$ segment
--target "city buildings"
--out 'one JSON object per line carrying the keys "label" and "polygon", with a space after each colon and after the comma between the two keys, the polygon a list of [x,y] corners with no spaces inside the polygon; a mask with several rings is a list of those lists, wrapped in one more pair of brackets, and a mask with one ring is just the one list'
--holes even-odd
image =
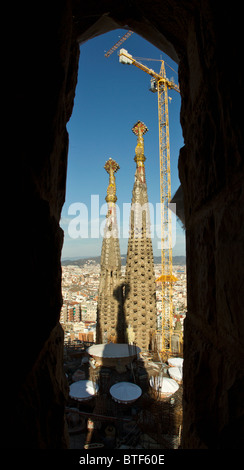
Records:
{"label": "city buildings", "polygon": [[[81,340],[81,334],[92,336],[92,341],[96,341],[95,329],[97,313],[97,305],[100,274],[100,264],[96,262],[92,259],[88,259],[83,265],[62,265],[62,285],[63,305],[61,311],[60,321],[65,331],[65,340]],[[174,283],[173,290],[174,322],[179,314],[182,327],[187,310],[186,270],[186,266],[173,264],[173,272],[178,281]],[[155,283],[156,289],[157,329],[160,329],[162,310],[162,288],[161,283]],[[161,272],[161,263],[154,262],[154,280],[160,276]],[[78,312],[78,306],[81,313],[81,318],[76,315],[67,314],[67,312],[74,309]],[[121,266],[122,282],[125,282],[125,264]],[[123,262],[126,261],[124,256]]]}
{"label": "city buildings", "polygon": [[94,342],[96,337],[95,332],[97,313],[98,290],[100,270],[100,265],[96,264],[93,260],[89,260],[81,266],[74,265],[62,266],[62,285],[63,305],[61,310],[60,321],[63,327],[65,334],[65,341],[85,341]]}

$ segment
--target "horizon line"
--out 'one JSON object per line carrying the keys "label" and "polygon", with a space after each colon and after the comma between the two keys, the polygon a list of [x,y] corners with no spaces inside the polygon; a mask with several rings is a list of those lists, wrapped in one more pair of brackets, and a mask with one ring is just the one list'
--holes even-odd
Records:
{"label": "horizon line", "polygon": [[[94,258],[101,257],[100,253],[99,255],[89,255],[81,256],[67,257],[67,256],[62,258],[61,256],[61,261],[72,260],[85,259],[89,259]],[[186,259],[186,254],[180,254],[178,255],[173,255],[173,259],[175,257],[185,257]],[[127,253],[123,254],[121,254],[121,257],[126,257],[127,255]],[[156,257],[160,258],[162,256],[160,255],[154,255],[154,259]]]}

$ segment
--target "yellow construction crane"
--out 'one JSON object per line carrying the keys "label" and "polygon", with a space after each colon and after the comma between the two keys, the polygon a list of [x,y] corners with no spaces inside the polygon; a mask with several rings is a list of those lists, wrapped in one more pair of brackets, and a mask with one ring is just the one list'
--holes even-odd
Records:
{"label": "yellow construction crane", "polygon": [[105,53],[105,57],[107,57],[108,58],[122,43],[129,37],[133,34],[133,31],[131,30],[130,29],[127,33],[122,36],[119,41],[115,43],[113,47],[111,48]]}
{"label": "yellow construction crane", "polygon": [[162,352],[165,356],[172,354],[172,344],[171,340],[173,332],[173,283],[178,279],[173,275],[172,266],[172,228],[171,211],[168,204],[171,200],[171,181],[170,158],[169,127],[168,96],[168,89],[180,92],[179,86],[166,78],[165,64],[162,59],[160,72],[158,73],[139,62],[131,55],[125,49],[121,49],[119,53],[119,61],[124,64],[134,65],[151,76],[151,84],[150,91],[158,93],[158,110],[159,132],[160,180],[161,216],[161,252],[162,274],[156,281],[162,281]]}

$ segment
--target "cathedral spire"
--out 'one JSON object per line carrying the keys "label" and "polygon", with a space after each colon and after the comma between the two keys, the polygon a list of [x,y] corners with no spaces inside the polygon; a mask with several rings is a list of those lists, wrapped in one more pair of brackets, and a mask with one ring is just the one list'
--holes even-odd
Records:
{"label": "cathedral spire", "polygon": [[106,162],[104,167],[109,175],[109,183],[107,189],[107,194],[105,199],[108,205],[101,255],[101,263],[100,279],[98,297],[97,316],[96,343],[105,343],[110,341],[117,342],[124,342],[125,335],[125,330],[123,312],[123,290],[121,278],[121,258],[118,234],[118,230],[116,212],[116,203],[117,199],[116,192],[115,173],[119,170],[119,166],[115,160],[109,158]]}
{"label": "cathedral spire", "polygon": [[132,128],[133,133],[137,136],[137,145],[135,151],[135,159],[136,165],[135,180],[132,195],[132,199],[130,219],[130,234],[128,242],[125,283],[125,293],[124,306],[125,318],[128,330],[132,335],[136,344],[143,350],[147,350],[151,348],[153,343],[153,336],[156,330],[156,294],[153,253],[151,236],[150,231],[150,219],[146,181],[145,174],[144,135],[148,130],[144,123],[138,121]]}

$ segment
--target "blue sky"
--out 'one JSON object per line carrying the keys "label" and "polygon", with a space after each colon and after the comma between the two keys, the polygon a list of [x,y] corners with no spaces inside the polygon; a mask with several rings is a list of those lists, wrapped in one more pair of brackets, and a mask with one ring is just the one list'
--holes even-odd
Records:
{"label": "blue sky", "polygon": [[[80,47],[79,73],[73,112],[67,127],[69,135],[69,147],[66,192],[66,200],[62,211],[61,226],[64,231],[64,242],[62,258],[92,256],[100,255],[102,240],[102,226],[106,209],[105,200],[108,176],[104,168],[105,161],[110,157],[116,160],[120,166],[120,170],[116,173],[117,194],[120,217],[118,222],[126,224],[125,219],[124,203],[130,204],[134,182],[135,166],[134,161],[136,138],[131,129],[138,120],[144,121],[149,130],[145,136],[146,177],[149,201],[152,205],[152,210],[160,200],[158,116],[157,93],[149,92],[150,76],[132,65],[119,64],[118,49],[107,59],[104,55],[126,31],[116,30],[88,41]],[[170,150],[171,158],[171,189],[173,195],[180,184],[177,169],[179,150],[184,145],[180,123],[180,94],[170,90],[169,95],[172,99],[169,104]],[[162,59],[177,72],[177,64],[158,49],[134,33],[122,45],[133,57]],[[71,238],[69,229],[71,221],[75,222],[75,217],[80,217],[88,227],[88,237]],[[185,236],[181,224],[176,222],[176,240],[172,255],[185,255]],[[160,61],[145,61],[144,64],[158,72],[160,68]],[[127,254],[127,237],[121,236],[120,240],[121,254]],[[94,222],[99,224],[99,237],[91,238],[91,226]],[[158,240],[156,230],[153,239],[154,255],[161,255],[157,245]],[[178,76],[166,65],[167,78],[173,78],[178,84]],[[75,211],[79,206],[73,204],[83,204],[83,212]],[[155,209],[154,224],[158,222]],[[97,201],[100,206],[97,211]]]}

